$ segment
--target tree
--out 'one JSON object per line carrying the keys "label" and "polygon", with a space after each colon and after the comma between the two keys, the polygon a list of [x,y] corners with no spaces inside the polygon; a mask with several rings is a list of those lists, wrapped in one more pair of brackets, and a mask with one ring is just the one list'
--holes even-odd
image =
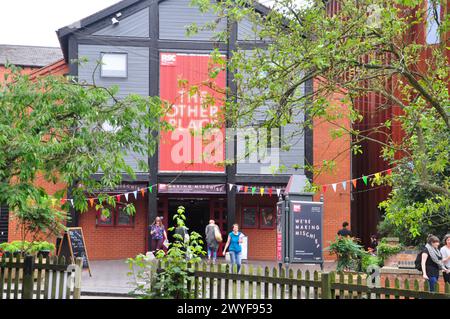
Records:
{"label": "tree", "polygon": [[[5,80],[0,86],[0,179],[0,203],[6,203],[13,214],[18,220],[22,231],[23,241],[30,234],[34,240],[41,235],[54,235],[60,232],[67,217],[66,211],[72,203],[60,199],[67,198],[67,186],[71,188],[70,198],[76,210],[83,212],[88,209],[87,196],[100,189],[112,188],[121,182],[123,172],[134,178],[135,174],[132,168],[125,162],[124,157],[131,150],[139,154],[145,155],[154,153],[157,141],[152,133],[167,128],[167,124],[161,121],[164,110],[158,98],[131,95],[123,99],[116,98],[117,88],[105,88],[73,81],[69,78],[54,76],[32,79],[27,75],[22,75],[19,68],[8,66],[9,70],[5,76]],[[64,183],[51,198],[42,183]],[[106,203],[115,206],[114,198],[100,192],[98,210]],[[126,210],[130,215],[135,211],[131,204],[127,204]],[[92,175],[99,172],[103,173],[101,180],[95,180]],[[143,169],[148,166],[146,162],[140,161],[139,166]],[[54,198],[58,199],[56,205]]]}
{"label": "tree", "polygon": [[[254,1],[224,1],[194,0],[203,11],[211,9],[220,16],[214,24],[227,17],[231,23],[248,19],[253,26],[254,35],[248,40],[263,39],[266,44],[250,51],[238,47],[228,61],[229,71],[234,73],[237,95],[226,103],[227,121],[237,127],[252,124],[257,111],[265,116],[261,127],[272,128],[294,123],[298,126],[297,134],[303,134],[305,127],[311,127],[314,119],[321,118],[335,124],[336,129],[330,133],[335,139],[347,134],[352,136],[351,150],[356,154],[362,153],[361,141],[379,142],[383,147],[382,157],[395,167],[391,176],[374,178],[374,184],[387,183],[393,186],[389,199],[382,204],[388,221],[399,227],[405,227],[413,237],[420,235],[424,223],[437,227],[450,224],[450,128],[448,39],[449,23],[447,1],[430,0],[431,6],[424,0],[338,0],[339,9],[335,14],[327,10],[327,1],[312,0],[305,3],[292,0],[274,0],[271,12],[264,16],[257,12]],[[345,115],[335,111],[325,98],[339,89],[346,90],[350,107],[348,118],[355,125],[367,114],[360,113],[354,106],[356,99],[368,96],[377,96],[380,100],[379,109],[398,108],[402,112],[393,119],[366,130],[342,127],[336,120]],[[432,46],[416,39],[426,34],[426,23],[434,24],[441,41]],[[310,79],[323,78],[322,84],[309,94],[304,93],[303,87]],[[400,125],[404,137],[397,139],[391,134],[394,125]],[[209,23],[204,26],[193,26],[188,31],[192,32],[215,27]],[[227,40],[231,27],[217,34],[217,39]],[[296,114],[308,113],[308,121],[296,121]],[[308,163],[304,168],[318,174],[317,168]]]}

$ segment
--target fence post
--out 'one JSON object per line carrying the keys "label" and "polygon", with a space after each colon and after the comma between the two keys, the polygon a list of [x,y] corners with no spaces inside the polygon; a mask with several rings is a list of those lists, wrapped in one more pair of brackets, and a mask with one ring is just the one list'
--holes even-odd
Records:
{"label": "fence post", "polygon": [[331,284],[330,277],[329,273],[327,273],[323,272],[321,275],[321,285],[322,295],[322,299],[331,299]]}
{"label": "fence post", "polygon": [[[33,289],[34,281],[33,283],[34,258],[33,256],[27,255],[24,260],[23,280],[22,299],[33,299]],[[18,276],[18,273],[16,273],[16,276]]]}
{"label": "fence post", "polygon": [[76,266],[75,275],[75,280],[74,293],[73,298],[76,299],[80,299],[81,295],[81,279],[83,263],[83,259],[81,257],[77,257],[75,263],[77,267]]}

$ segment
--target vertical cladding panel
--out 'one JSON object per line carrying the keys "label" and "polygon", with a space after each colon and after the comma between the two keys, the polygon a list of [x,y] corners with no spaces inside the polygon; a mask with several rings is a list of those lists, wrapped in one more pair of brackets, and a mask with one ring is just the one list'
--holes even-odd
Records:
{"label": "vertical cladding panel", "polygon": [[[246,150],[244,134],[238,135],[237,140],[237,174],[272,174],[275,172],[278,174],[304,174],[304,168],[295,169],[294,167],[302,167],[305,162],[305,138],[302,124],[304,120],[304,113],[298,111],[293,117],[293,122],[281,128],[281,132],[272,140],[272,147],[267,149],[267,157],[258,162],[258,156],[255,151],[245,158]],[[267,111],[275,104],[269,101],[266,105],[261,106],[252,112],[252,119],[249,124],[256,127],[259,123],[263,123],[267,118]],[[249,91],[245,89],[245,76],[242,85],[238,85],[238,90]],[[253,51],[246,51],[246,55],[251,57]],[[299,89],[300,92],[304,92],[304,84]],[[259,94],[255,89],[252,94],[257,95]]]}
{"label": "vertical cladding panel", "polygon": [[218,25],[216,31],[212,30],[203,30],[194,35],[187,37],[186,34],[186,30],[192,23],[196,23],[199,28],[216,20],[217,16],[211,12],[204,13],[200,12],[199,8],[191,4],[191,0],[167,0],[159,3],[159,11],[160,39],[187,40],[211,40],[216,32],[224,31],[226,27],[226,20],[221,20]]}
{"label": "vertical cladding panel", "polygon": [[[130,94],[138,94],[142,96],[148,96],[149,92],[149,49],[140,47],[125,47],[111,46],[89,45],[79,45],[79,58],[86,57],[89,61],[79,67],[79,80],[92,83],[93,79],[97,85],[107,87],[118,86],[119,90],[117,94],[118,98],[124,98]],[[100,68],[96,66],[100,59],[102,52],[114,52],[127,53],[128,67],[128,74],[127,78],[105,78],[100,76]],[[138,165],[138,159],[147,162],[147,155],[143,155],[129,151],[125,157],[126,162],[137,172],[139,172]],[[148,132],[142,132],[142,136],[146,136]]]}
{"label": "vertical cladding panel", "polygon": [[121,20],[118,16],[119,23],[115,25],[112,24],[94,33],[93,35],[119,36],[142,37],[149,37],[149,8],[147,8]]}
{"label": "vertical cladding panel", "polygon": [[238,22],[238,35],[237,37],[238,41],[243,41],[260,40],[255,31],[259,30],[261,29],[256,26],[255,27],[255,23],[246,18],[245,18]]}

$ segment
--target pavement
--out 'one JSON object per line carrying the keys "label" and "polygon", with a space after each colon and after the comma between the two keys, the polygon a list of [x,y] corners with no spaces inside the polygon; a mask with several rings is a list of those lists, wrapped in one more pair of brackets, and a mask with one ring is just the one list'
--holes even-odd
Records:
{"label": "pavement", "polygon": [[[108,260],[104,261],[90,261],[91,273],[91,277],[86,269],[83,271],[81,284],[82,288],[81,294],[83,299],[117,299],[134,298],[129,294],[133,289],[134,276],[128,276],[129,267],[124,260]],[[294,264],[289,267],[296,271],[299,269],[303,271],[309,270],[311,271],[320,270],[320,266],[313,264]],[[243,264],[251,264],[255,266],[267,267],[277,267],[278,263],[271,261],[254,261],[244,260]],[[335,262],[324,262],[324,271],[335,270]],[[218,262],[225,263],[225,259],[219,259]]]}

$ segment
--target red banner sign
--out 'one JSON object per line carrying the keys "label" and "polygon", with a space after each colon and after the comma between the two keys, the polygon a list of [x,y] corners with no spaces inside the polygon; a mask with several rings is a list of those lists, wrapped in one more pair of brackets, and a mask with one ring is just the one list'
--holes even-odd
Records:
{"label": "red banner sign", "polygon": [[208,72],[211,65],[211,57],[207,55],[171,53],[161,53],[160,60],[160,95],[163,100],[169,102],[171,107],[165,119],[174,127],[174,131],[164,132],[161,135],[159,154],[159,171],[168,171],[211,172],[224,172],[225,148],[225,128],[213,128],[209,130],[201,130],[208,125],[215,122],[219,119],[224,97],[224,91],[226,83],[225,72],[220,72],[216,78],[211,80]]}

